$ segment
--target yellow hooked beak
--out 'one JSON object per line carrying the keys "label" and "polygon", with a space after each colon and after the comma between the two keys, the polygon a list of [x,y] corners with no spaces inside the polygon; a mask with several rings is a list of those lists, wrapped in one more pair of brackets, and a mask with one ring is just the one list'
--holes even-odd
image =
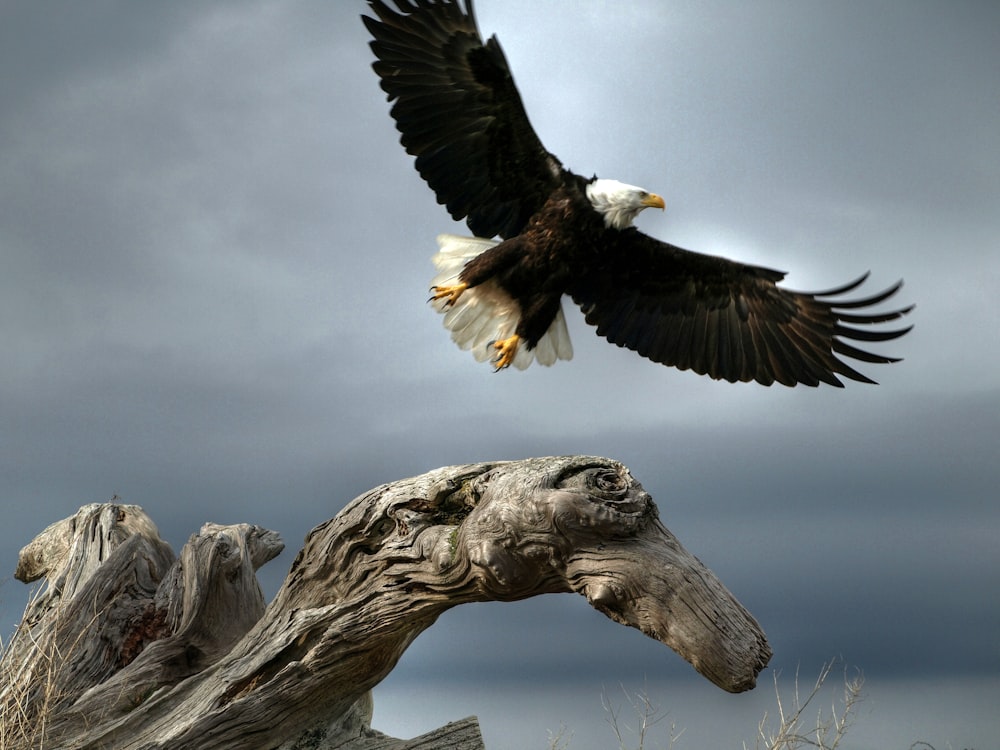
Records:
{"label": "yellow hooked beak", "polygon": [[646,197],[642,199],[641,204],[645,207],[653,207],[661,209],[665,209],[665,203],[662,197],[656,194],[649,193]]}

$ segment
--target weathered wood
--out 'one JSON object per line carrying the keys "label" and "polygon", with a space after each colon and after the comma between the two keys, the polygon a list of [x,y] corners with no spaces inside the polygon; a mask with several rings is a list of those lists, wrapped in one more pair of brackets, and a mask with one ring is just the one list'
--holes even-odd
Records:
{"label": "weathered wood", "polygon": [[33,730],[9,747],[56,746],[67,748],[361,748],[483,747],[474,718],[410,741],[390,739],[371,729],[371,689],[389,673],[409,644],[447,608],[471,601],[510,601],[545,593],[578,591],[601,612],[670,646],[715,684],[732,693],[750,689],[772,653],[758,624],[714,576],[659,523],[655,504],[622,464],[606,459],[576,456],[448,467],[370,490],[310,533],[273,602],[265,608],[254,571],[282,549],[277,535],[258,527],[205,525],[185,546],[177,561],[140,508],[113,503],[84,507],[74,517],[50,526],[22,551],[17,574],[24,581],[47,577],[48,586],[29,608],[0,665],[2,711]]}

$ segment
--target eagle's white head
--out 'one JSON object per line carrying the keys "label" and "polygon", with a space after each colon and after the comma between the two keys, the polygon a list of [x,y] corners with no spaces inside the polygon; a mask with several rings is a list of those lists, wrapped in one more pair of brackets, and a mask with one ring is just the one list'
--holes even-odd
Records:
{"label": "eagle's white head", "polygon": [[586,194],[595,210],[604,216],[605,226],[623,230],[630,226],[639,212],[648,207],[664,208],[664,198],[638,187],[610,179],[595,179],[586,186]]}

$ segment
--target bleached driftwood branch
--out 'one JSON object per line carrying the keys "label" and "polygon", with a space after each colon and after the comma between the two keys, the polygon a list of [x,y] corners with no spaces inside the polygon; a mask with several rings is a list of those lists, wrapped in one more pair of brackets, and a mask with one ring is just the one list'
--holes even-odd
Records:
{"label": "bleached driftwood branch", "polygon": [[576,456],[448,467],[376,488],[352,501],[337,516],[312,530],[273,602],[266,608],[254,572],[283,548],[277,534],[252,525],[206,525],[188,541],[177,560],[138,506],[113,503],[85,506],[73,517],[51,525],[22,551],[16,576],[25,582],[45,577],[48,585],[31,603],[0,664],[0,707],[4,712],[3,747],[68,748],[294,748],[395,749],[424,747],[479,748],[482,742],[474,716],[412,741],[395,740],[370,729],[371,689],[389,673],[409,644],[445,610],[467,601],[516,600],[544,593],[578,592],[601,612],[670,646],[712,682],[731,693],[750,689],[772,653],[758,624],[714,576],[661,524],[651,498],[620,463],[606,459]]}

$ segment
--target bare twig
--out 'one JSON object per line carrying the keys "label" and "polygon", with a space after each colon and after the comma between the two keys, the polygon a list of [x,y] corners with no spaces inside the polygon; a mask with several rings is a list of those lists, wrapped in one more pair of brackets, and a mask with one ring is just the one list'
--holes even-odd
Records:
{"label": "bare twig", "polygon": [[[837,660],[833,660],[823,665],[812,689],[804,700],[800,697],[798,669],[796,673],[792,703],[787,708],[778,686],[779,672],[774,677],[777,706],[778,728],[772,732],[768,728],[768,714],[764,715],[758,727],[758,735],[754,746],[755,750],[796,750],[800,748],[815,748],[819,750],[837,750],[853,721],[857,706],[864,699],[863,690],[864,679],[859,670],[852,678],[845,667],[844,692],[838,709],[837,701],[833,703],[827,715],[821,708],[817,713],[815,727],[803,728],[803,722],[805,711],[819,694]],[[743,750],[748,750],[745,742]]]}
{"label": "bare twig", "polygon": [[[637,737],[638,743],[635,750],[644,750],[651,729],[665,719],[667,714],[652,702],[645,690],[630,693],[625,687],[620,686],[624,696],[634,710],[638,723],[634,726],[629,726],[620,719],[621,707],[613,704],[606,692],[602,693],[602,705],[607,715],[606,719],[612,729],[621,750],[628,750],[629,746],[624,733],[632,734]],[[668,739],[668,748],[673,748],[675,743],[686,730],[677,731],[675,723],[671,721]]]}

